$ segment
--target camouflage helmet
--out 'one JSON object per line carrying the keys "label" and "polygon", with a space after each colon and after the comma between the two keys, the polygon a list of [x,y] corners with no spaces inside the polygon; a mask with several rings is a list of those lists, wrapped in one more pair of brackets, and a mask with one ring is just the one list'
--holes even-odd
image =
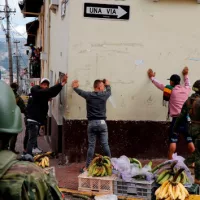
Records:
{"label": "camouflage helmet", "polygon": [[22,130],[22,120],[21,113],[19,108],[16,104],[16,102],[14,94],[11,88],[4,82],[0,80],[0,89],[1,93],[0,98],[0,114],[1,112],[0,119],[0,133],[17,134],[21,132]]}
{"label": "camouflage helmet", "polygon": [[192,87],[193,91],[198,92],[200,92],[200,80],[197,80],[193,85],[193,89]]}

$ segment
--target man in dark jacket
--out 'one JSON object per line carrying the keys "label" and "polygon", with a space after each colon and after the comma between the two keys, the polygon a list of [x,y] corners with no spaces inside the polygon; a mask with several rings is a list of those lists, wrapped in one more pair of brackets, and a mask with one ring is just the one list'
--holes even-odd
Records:
{"label": "man in dark jacket", "polygon": [[40,153],[42,152],[37,148],[35,148],[37,143],[37,137],[39,130],[40,126],[44,124],[47,116],[48,108],[48,101],[52,98],[57,96],[62,89],[62,88],[67,82],[68,77],[66,74],[62,79],[61,83],[59,83],[54,86],[49,88],[50,83],[49,79],[45,78],[42,79],[40,85],[32,86],[31,91],[32,99],[30,104],[28,104],[27,109],[27,125],[28,141],[26,151],[27,154]]}
{"label": "man in dark jacket", "polygon": [[0,154],[0,200],[59,200],[63,200],[61,192],[59,190],[56,179],[52,175],[51,173],[45,173],[44,170],[39,167],[33,163],[25,161],[19,161],[16,155],[12,152],[7,150],[7,144],[10,139],[13,135],[17,135],[18,133],[22,132],[22,122],[20,108],[16,105],[16,101],[13,93],[10,87],[4,82],[0,80],[0,89],[1,93],[0,98]]}

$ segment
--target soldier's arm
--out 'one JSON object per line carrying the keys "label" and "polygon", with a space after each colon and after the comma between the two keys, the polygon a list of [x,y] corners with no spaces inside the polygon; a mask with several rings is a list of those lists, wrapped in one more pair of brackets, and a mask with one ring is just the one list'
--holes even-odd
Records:
{"label": "soldier's arm", "polygon": [[22,98],[21,97],[17,97],[19,98],[17,104],[19,107],[21,111],[21,113],[25,113],[26,111],[26,107],[24,102]]}
{"label": "soldier's arm", "polygon": [[186,101],[183,106],[181,112],[179,116],[176,120],[173,130],[175,132],[176,132],[181,123],[185,120],[187,116],[189,111],[187,105],[187,101]]}

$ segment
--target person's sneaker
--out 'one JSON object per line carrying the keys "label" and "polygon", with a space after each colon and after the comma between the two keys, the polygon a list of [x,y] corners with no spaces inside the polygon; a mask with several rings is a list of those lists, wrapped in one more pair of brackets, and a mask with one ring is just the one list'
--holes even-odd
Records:
{"label": "person's sneaker", "polygon": [[39,154],[43,152],[42,150],[37,147],[35,148],[33,148],[32,153],[33,154]]}
{"label": "person's sneaker", "polygon": [[80,169],[80,173],[83,173],[87,171],[87,169],[88,168],[84,167]]}

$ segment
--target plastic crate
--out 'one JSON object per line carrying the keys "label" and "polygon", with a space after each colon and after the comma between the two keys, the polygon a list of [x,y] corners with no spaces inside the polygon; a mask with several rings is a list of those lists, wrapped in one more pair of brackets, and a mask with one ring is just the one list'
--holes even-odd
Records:
{"label": "plastic crate", "polygon": [[189,194],[194,194],[199,195],[200,193],[200,186],[198,184],[194,184],[189,188],[185,188],[188,190]]}
{"label": "plastic crate", "polygon": [[154,198],[154,194],[156,187],[155,181],[136,181],[126,182],[121,179],[117,178],[119,179],[114,180],[114,194],[116,194],[118,196],[124,196],[140,198],[147,200],[151,200]]}
{"label": "plastic crate", "polygon": [[78,176],[78,190],[81,191],[91,191],[98,192],[102,194],[113,194],[113,181],[118,177],[114,174],[111,176],[100,177],[96,177],[88,176],[88,172],[86,171]]}

